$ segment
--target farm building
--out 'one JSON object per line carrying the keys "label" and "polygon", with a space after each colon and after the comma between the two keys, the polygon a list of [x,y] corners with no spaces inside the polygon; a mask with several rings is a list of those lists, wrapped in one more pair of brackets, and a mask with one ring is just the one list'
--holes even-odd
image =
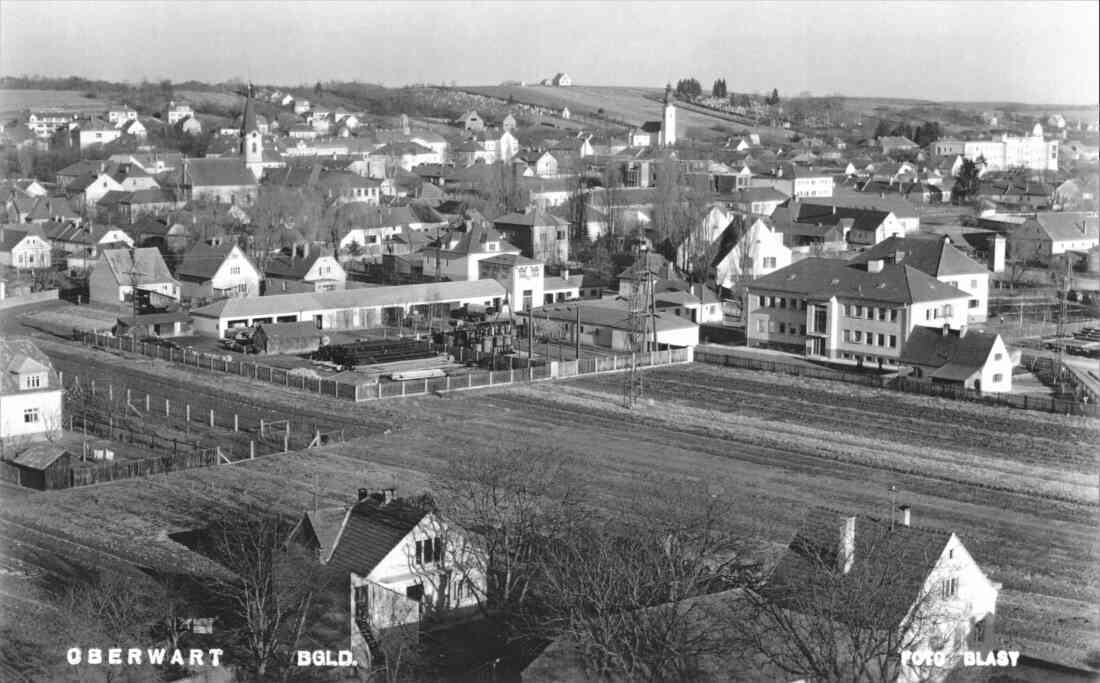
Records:
{"label": "farm building", "polygon": [[[576,340],[578,333],[581,344],[621,351],[638,350],[631,344],[632,324],[625,302],[613,300],[597,300],[560,303],[535,308],[532,312],[537,327],[545,321],[553,326],[566,338]],[[658,347],[689,347],[699,344],[698,325],[683,317],[666,312],[658,312],[651,316],[646,312],[639,316],[639,331],[646,330],[647,348],[651,345],[652,321],[656,322]]]}
{"label": "farm building", "polygon": [[899,363],[913,369],[908,377],[936,384],[952,384],[977,391],[998,392],[1010,392],[1012,387],[1013,355],[997,333],[968,331],[965,326],[956,331],[919,327],[914,329],[902,352]]}
{"label": "farm building", "polygon": [[18,483],[22,486],[39,490],[50,490],[70,487],[70,474],[73,456],[66,448],[50,443],[40,443],[25,448],[7,462],[18,471]]}
{"label": "farm building", "polygon": [[249,298],[226,299],[191,311],[195,333],[223,337],[230,328],[275,323],[312,321],[321,329],[351,329],[377,327],[400,320],[409,315],[448,315],[450,310],[469,304],[499,306],[507,294],[504,286],[493,280],[431,283],[401,286],[361,288],[326,292],[310,292]]}
{"label": "farm building", "polygon": [[51,431],[59,429],[62,415],[62,397],[63,391],[59,375],[55,372],[48,357],[37,348],[29,339],[0,339],[0,443],[6,443],[13,439],[32,440],[43,438]]}
{"label": "farm building", "polygon": [[316,352],[322,343],[323,333],[312,321],[300,322],[264,324],[258,326],[252,338],[252,344],[254,349],[261,353],[272,354],[300,354]]}

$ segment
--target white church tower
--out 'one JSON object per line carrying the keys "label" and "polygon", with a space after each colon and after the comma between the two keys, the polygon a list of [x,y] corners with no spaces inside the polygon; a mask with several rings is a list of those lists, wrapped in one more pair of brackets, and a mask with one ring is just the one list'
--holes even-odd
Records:
{"label": "white church tower", "polygon": [[251,171],[258,182],[263,174],[263,143],[262,136],[258,128],[252,97],[252,88],[250,84],[242,116],[241,139],[241,151],[247,169]]}
{"label": "white church tower", "polygon": [[672,146],[676,144],[676,111],[672,101],[672,89],[670,84],[667,84],[665,94],[663,116],[660,134],[660,146]]}

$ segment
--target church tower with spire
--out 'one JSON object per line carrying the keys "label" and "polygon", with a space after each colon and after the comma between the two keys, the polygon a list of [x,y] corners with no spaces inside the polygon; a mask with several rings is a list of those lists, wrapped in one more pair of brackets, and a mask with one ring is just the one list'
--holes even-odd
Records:
{"label": "church tower with spire", "polygon": [[242,116],[241,137],[241,153],[244,158],[245,165],[259,181],[263,172],[263,140],[257,124],[253,98],[253,90],[250,83]]}
{"label": "church tower with spire", "polygon": [[660,135],[660,145],[665,147],[676,145],[676,111],[672,101],[673,97],[671,84],[666,84],[666,89],[664,99],[664,106],[661,130]]}

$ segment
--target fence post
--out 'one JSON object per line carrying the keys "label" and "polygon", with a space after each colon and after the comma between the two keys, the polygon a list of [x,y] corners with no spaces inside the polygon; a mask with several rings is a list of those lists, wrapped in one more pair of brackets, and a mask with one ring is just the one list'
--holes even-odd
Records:
{"label": "fence post", "polygon": [[191,408],[189,404],[186,404],[185,411],[185,418],[188,424],[190,423],[191,417]]}
{"label": "fence post", "polygon": [[145,399],[145,410],[147,414],[150,410],[151,401],[150,396],[147,392]]}
{"label": "fence post", "polygon": [[447,374],[445,384],[447,393],[451,390],[451,376]]}
{"label": "fence post", "polygon": [[170,401],[169,399],[165,399],[165,415],[167,418],[170,414]]}
{"label": "fence post", "polygon": [[109,401],[113,402],[113,383],[108,385],[109,391]]}
{"label": "fence post", "polygon": [[513,383],[515,382],[514,373],[514,368],[510,367],[509,372],[509,383]]}
{"label": "fence post", "polygon": [[468,388],[472,388],[472,373],[468,374],[467,373],[468,381]]}
{"label": "fence post", "polygon": [[285,434],[287,435],[284,435],[284,448],[283,453],[288,452],[289,448],[289,434]]}
{"label": "fence post", "polygon": [[211,408],[209,411],[209,423],[211,428],[215,427],[215,416],[214,409]]}
{"label": "fence post", "polygon": [[380,399],[382,398],[382,385],[380,381],[376,384],[377,390],[377,398]]}
{"label": "fence post", "polygon": [[234,418],[233,425],[234,432],[238,432],[239,430],[239,418],[238,414],[234,414]]}
{"label": "fence post", "polygon": [[254,459],[255,457],[255,442],[254,440],[250,440],[250,459]]}
{"label": "fence post", "polygon": [[493,385],[493,370],[489,370],[488,384],[491,386]]}
{"label": "fence post", "polygon": [[406,390],[405,381],[402,380],[400,383],[401,385],[401,395],[403,398],[406,394]]}
{"label": "fence post", "polygon": [[131,389],[127,387],[126,392],[126,400],[127,404],[131,404]]}
{"label": "fence post", "polygon": [[424,394],[427,394],[429,390],[429,380],[425,377],[424,384]]}

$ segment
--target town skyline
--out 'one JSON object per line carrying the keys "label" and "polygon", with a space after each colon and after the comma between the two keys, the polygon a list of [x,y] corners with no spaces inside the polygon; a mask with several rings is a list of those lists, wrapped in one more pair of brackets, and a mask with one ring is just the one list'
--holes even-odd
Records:
{"label": "town skyline", "polygon": [[[586,3],[563,20],[560,4],[432,2],[413,5],[301,3],[277,7],[261,2],[207,3],[200,18],[168,2],[143,5],[142,32],[127,14],[133,3],[20,3],[0,1],[0,71],[5,75],[77,76],[114,81],[171,80],[225,81],[235,79],[282,85],[351,79],[391,86],[413,83],[491,84],[507,80],[532,82],[565,71],[580,85],[654,87],[691,76],[708,85],[714,78],[727,78],[731,91],[798,93],[969,102],[1021,102],[1039,105],[1088,106],[1100,102],[1100,18],[1097,3],[834,3],[825,8],[801,3]],[[637,57],[651,53],[653,41],[671,48],[641,72]],[[203,31],[210,33],[203,42],[215,49],[193,50],[193,39]],[[469,41],[469,36],[492,31],[500,39]],[[691,11],[676,12],[677,24],[668,26],[669,11],[677,6]],[[386,41],[375,41],[379,25],[385,25]],[[1060,35],[1057,51],[1044,36]],[[607,49],[608,32],[615,34],[615,50]],[[592,31],[576,31],[577,24],[592,26]],[[867,34],[866,25],[887,29]],[[777,50],[787,40],[797,48]],[[49,13],[51,22],[35,20]]]}

